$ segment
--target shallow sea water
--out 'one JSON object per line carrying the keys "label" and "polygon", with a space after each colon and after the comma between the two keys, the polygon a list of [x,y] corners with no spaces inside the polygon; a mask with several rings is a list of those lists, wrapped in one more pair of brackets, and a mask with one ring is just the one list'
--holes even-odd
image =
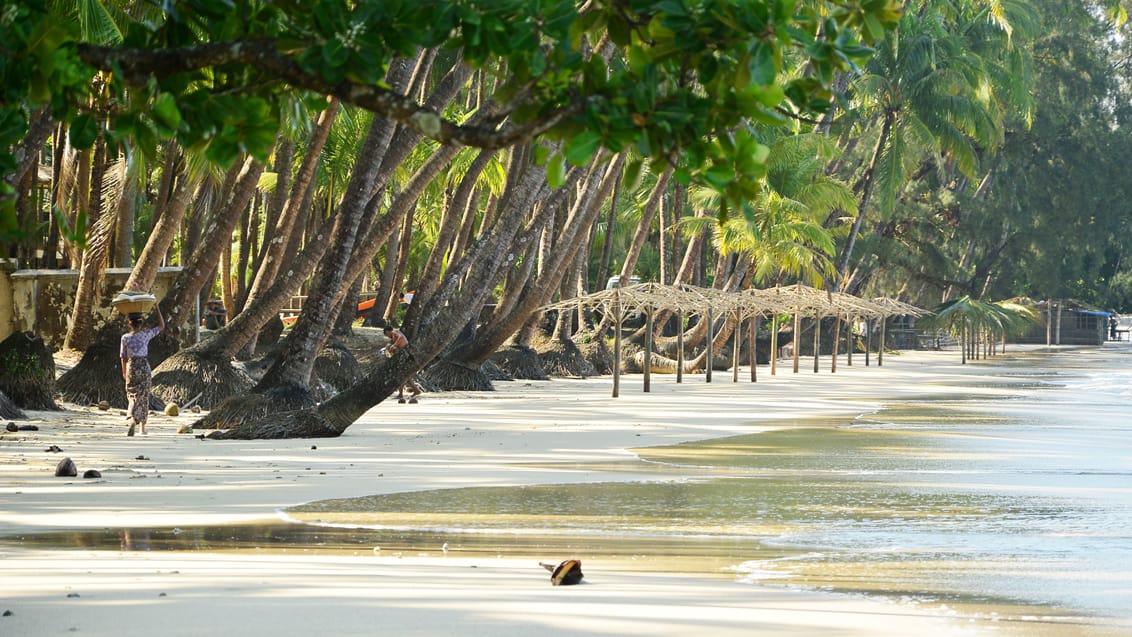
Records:
{"label": "shallow sea water", "polygon": [[983,614],[1111,617],[1126,625],[1132,608],[1132,348],[1112,343],[1102,348],[1036,354],[984,362],[1011,390],[1011,398],[920,398],[851,420],[813,421],[806,426],[688,444],[635,450],[656,472],[656,481],[432,491],[313,503],[289,511],[295,518],[325,524],[366,526],[429,543],[447,542],[451,549],[512,555],[537,552],[631,559],[641,568],[723,574],[766,585],[828,590],[945,606]]}
{"label": "shallow sea water", "polygon": [[627,463],[585,467],[610,472],[608,483],[438,490],[309,503],[287,511],[291,518],[311,523],[180,529],[108,529],[19,538],[22,544],[150,550],[378,552],[385,555],[456,554],[547,559],[573,557],[638,569],[687,573],[790,588],[829,590],[944,608],[973,617],[1025,621],[1036,618],[1083,629],[1071,634],[1132,633],[1132,345],[1111,343],[1102,348],[1014,355],[977,363],[993,374],[992,385],[1009,388],[1009,398],[926,394],[856,418],[784,422],[779,430],[694,443],[636,450],[641,460],[629,464],[632,473],[651,472],[653,480],[630,482],[614,479]]}

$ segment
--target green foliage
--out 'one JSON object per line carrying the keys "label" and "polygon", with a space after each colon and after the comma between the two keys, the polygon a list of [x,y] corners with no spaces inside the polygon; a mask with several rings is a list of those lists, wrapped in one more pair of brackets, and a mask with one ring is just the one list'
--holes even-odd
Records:
{"label": "green foliage", "polygon": [[[25,133],[29,116],[38,106],[49,105],[56,119],[70,126],[73,145],[87,149],[101,133],[112,146],[126,141],[148,155],[169,138],[225,167],[245,152],[262,160],[269,151],[290,101],[330,93],[448,141],[484,146],[525,141],[540,134],[562,142],[559,158],[545,159],[554,184],[562,183],[566,163],[583,167],[602,148],[617,151],[630,147],[656,164],[678,167],[677,179],[713,188],[737,211],[757,192],[769,152],[748,131],[755,124],[781,125],[795,116],[824,112],[834,100],[829,86],[836,74],[853,70],[900,16],[896,0],[799,1],[795,0],[710,0],[598,1],[581,14],[575,0],[337,0],[313,4],[291,0],[269,3],[228,0],[180,0],[161,4],[162,11],[137,19],[96,14],[82,29],[101,35],[85,40],[76,23],[52,19],[43,0],[8,6],[0,16],[4,100],[0,106],[0,172],[5,176],[0,228],[11,226],[13,149]],[[493,97],[509,114],[515,137],[492,127],[478,129],[429,114],[386,89],[384,78],[391,61],[423,47],[457,51],[464,63],[495,76]],[[97,71],[113,99],[110,118],[89,110]],[[617,50],[595,48],[607,36]]]}
{"label": "green foliage", "polygon": [[9,377],[29,382],[34,382],[45,378],[49,375],[36,356],[32,354],[15,350],[9,350],[0,355],[0,373]]}

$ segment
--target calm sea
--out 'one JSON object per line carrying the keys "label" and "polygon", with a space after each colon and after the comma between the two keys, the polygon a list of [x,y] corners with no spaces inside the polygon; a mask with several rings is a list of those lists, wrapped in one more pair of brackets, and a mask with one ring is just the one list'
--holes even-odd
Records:
{"label": "calm sea", "polygon": [[454,550],[632,559],[639,567],[710,573],[766,585],[828,590],[959,607],[994,614],[1001,608],[1038,608],[1054,613],[1081,613],[1126,619],[1132,617],[1132,345],[1113,343],[1100,348],[1010,355],[976,363],[992,373],[995,385],[1009,387],[1005,397],[936,398],[926,395],[861,417],[698,443],[636,450],[657,478],[646,482],[445,490],[310,504],[295,510],[296,517],[311,520],[335,512],[334,522],[378,525],[407,545],[446,542]]}

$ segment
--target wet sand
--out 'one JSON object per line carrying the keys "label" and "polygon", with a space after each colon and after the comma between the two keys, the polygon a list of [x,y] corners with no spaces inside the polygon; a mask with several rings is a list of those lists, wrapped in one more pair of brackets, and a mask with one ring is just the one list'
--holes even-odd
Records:
{"label": "wet sand", "polygon": [[[149,436],[126,438],[122,415],[94,410],[29,414],[40,430],[0,436],[0,613],[0,633],[32,636],[74,632],[91,635],[194,635],[234,631],[254,635],[382,632],[395,635],[530,635],[551,632],[569,635],[830,635],[1132,634],[1129,628],[1056,617],[1005,619],[820,592],[787,590],[653,569],[635,569],[624,561],[588,560],[586,555],[544,555],[540,559],[582,558],[586,573],[585,585],[554,588],[534,559],[444,553],[442,545],[413,552],[366,547],[353,551],[239,549],[155,552],[125,539],[117,550],[101,547],[48,548],[19,542],[20,535],[79,529],[163,529],[278,522],[281,509],[305,502],[433,489],[655,479],[655,474],[633,470],[637,457],[630,449],[760,432],[771,423],[852,417],[877,410],[887,400],[977,392],[991,396],[1012,392],[1011,384],[977,364],[960,365],[957,352],[912,352],[885,358],[883,367],[839,364],[838,371],[792,373],[783,365],[775,377],[760,368],[758,383],[731,383],[730,374],[716,374],[711,385],[694,375],[678,386],[672,377],[653,375],[651,393],[640,393],[640,376],[622,377],[621,398],[610,399],[611,378],[499,383],[497,392],[428,394],[419,405],[380,404],[337,440],[215,442],[173,433],[187,418],[152,417]],[[102,479],[54,478],[52,469],[62,456],[72,457],[80,470],[99,469]]]}

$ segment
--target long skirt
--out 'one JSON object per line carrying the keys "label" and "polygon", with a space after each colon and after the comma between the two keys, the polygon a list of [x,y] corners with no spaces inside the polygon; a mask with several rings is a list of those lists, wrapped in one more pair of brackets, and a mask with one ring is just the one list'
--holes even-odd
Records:
{"label": "long skirt", "polygon": [[149,410],[150,398],[152,386],[152,373],[150,365],[147,359],[142,356],[129,359],[127,366],[127,372],[126,391],[128,399],[128,413],[135,423],[142,423],[147,422]]}

